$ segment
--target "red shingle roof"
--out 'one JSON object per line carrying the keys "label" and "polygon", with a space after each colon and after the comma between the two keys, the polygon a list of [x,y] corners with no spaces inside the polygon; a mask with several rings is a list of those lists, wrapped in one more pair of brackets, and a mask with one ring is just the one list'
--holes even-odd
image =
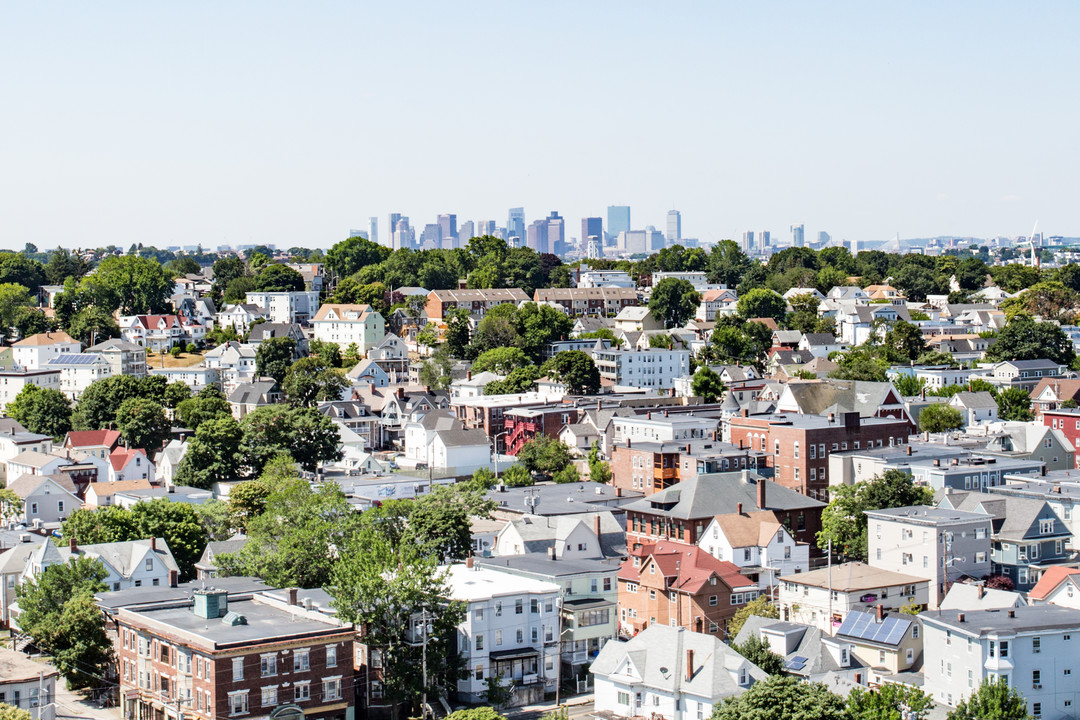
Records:
{"label": "red shingle roof", "polygon": [[1080,569],[1055,566],[1048,569],[1043,573],[1040,579],[1032,589],[1028,593],[1029,598],[1036,599],[1043,599],[1059,586],[1068,576],[1080,574]]}
{"label": "red shingle roof", "polygon": [[[662,542],[643,546],[630,552],[631,557],[620,567],[619,578],[637,582],[640,578],[640,571],[649,566],[651,560],[668,580],[667,586],[671,589],[696,594],[715,576],[731,589],[755,584],[751,580],[742,575],[737,566],[730,562],[717,559],[698,546],[674,542]],[[633,566],[635,557],[641,559],[638,567]]]}
{"label": "red shingle roof", "polygon": [[120,434],[117,430],[105,429],[104,430],[84,431],[69,431],[67,435],[66,446],[73,449],[77,448],[92,447],[115,447],[118,443],[120,438]]}

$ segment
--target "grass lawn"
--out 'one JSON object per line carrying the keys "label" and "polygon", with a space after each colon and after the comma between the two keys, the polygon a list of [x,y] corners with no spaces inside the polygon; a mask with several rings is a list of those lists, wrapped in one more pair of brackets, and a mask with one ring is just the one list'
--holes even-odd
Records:
{"label": "grass lawn", "polygon": [[161,354],[150,351],[147,351],[147,368],[172,368],[187,367],[199,363],[203,358],[202,354],[195,353],[191,354],[185,353],[181,353],[176,359],[170,353]]}

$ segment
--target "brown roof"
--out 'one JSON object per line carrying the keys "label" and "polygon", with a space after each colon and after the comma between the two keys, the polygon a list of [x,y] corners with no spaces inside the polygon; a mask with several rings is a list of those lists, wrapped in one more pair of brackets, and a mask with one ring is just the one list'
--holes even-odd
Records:
{"label": "brown roof", "polygon": [[[626,560],[620,568],[618,575],[620,579],[638,581],[642,570],[653,561],[664,576],[670,579],[667,586],[671,589],[696,594],[706,585],[711,577],[716,576],[731,589],[753,585],[753,581],[742,575],[737,566],[730,562],[719,560],[698,546],[675,542],[661,542],[644,545],[631,552],[632,557]],[[634,567],[634,557],[640,558],[640,566]]]}
{"label": "brown roof", "polygon": [[16,347],[47,346],[60,343],[76,343],[76,341],[66,333],[62,331],[49,332],[39,333],[23,339],[13,345]]}
{"label": "brown roof", "polygon": [[746,513],[731,513],[714,516],[721,530],[733,548],[744,547],[761,547],[767,545],[781,525],[773,511],[757,511]]}
{"label": "brown roof", "polygon": [[[322,304],[312,320],[313,322],[325,320],[327,315],[332,310],[336,311],[338,316],[338,321],[347,322],[362,321],[368,314],[373,312],[372,306],[368,304]],[[344,317],[346,313],[356,313],[359,317],[353,319]]]}
{"label": "brown roof", "polygon": [[1047,387],[1052,387],[1060,402],[1069,399],[1080,401],[1080,379],[1046,378],[1042,378],[1030,393],[1030,397],[1035,401]]}
{"label": "brown roof", "polygon": [[148,479],[137,479],[133,480],[112,482],[91,482],[87,490],[89,496],[91,489],[98,498],[111,496],[118,492],[124,492],[133,490],[150,489],[152,486]]}
{"label": "brown roof", "polygon": [[778,325],[775,319],[771,318],[750,318],[747,322],[756,322],[761,323],[765,325],[770,329],[774,331],[778,329]]}

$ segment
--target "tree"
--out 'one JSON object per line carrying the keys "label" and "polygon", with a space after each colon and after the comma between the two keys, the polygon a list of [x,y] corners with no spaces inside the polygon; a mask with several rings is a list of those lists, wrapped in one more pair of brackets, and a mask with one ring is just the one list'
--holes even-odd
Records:
{"label": "tree", "polygon": [[0,284],[0,340],[6,339],[10,329],[14,328],[21,310],[28,308],[32,305],[32,300],[26,287],[13,283]]}
{"label": "tree", "polygon": [[691,384],[691,390],[694,396],[703,398],[705,403],[715,403],[722,397],[725,389],[719,374],[706,365],[702,365],[693,376]]}
{"label": "tree", "polygon": [[893,379],[893,384],[897,391],[903,396],[909,397],[918,395],[924,390],[926,383],[925,378],[920,378],[913,374],[909,375],[900,375]]}
{"label": "tree", "polygon": [[116,426],[128,448],[144,448],[150,457],[165,445],[171,433],[171,424],[166,416],[163,406],[154,400],[142,398],[129,398],[120,405],[116,414]]}
{"label": "tree", "polygon": [[299,272],[284,264],[266,264],[255,278],[255,291],[260,292],[296,292],[305,290],[305,283],[303,277]]}
{"label": "tree", "polygon": [[516,455],[519,462],[530,472],[542,473],[550,476],[566,467],[571,461],[569,450],[562,442],[541,433],[525,443],[518,451]]}
{"label": "tree", "polygon": [[256,353],[256,375],[271,377],[280,385],[284,380],[287,373],[293,362],[295,356],[296,344],[294,339],[290,337],[276,337],[267,339],[260,343]]}
{"label": "tree", "polygon": [[1031,420],[1035,417],[1030,408],[1031,400],[1030,394],[1019,388],[1009,388],[998,393],[997,400],[999,418],[1005,420],[1026,422]]}
{"label": "tree", "polygon": [[764,595],[760,596],[740,607],[728,622],[727,629],[728,637],[733,638],[737,636],[748,618],[752,616],[775,619],[779,619],[779,611],[777,606]]}
{"label": "tree", "polygon": [[417,344],[425,346],[429,348],[434,347],[439,341],[439,331],[438,327],[435,323],[429,322],[418,331],[416,338]]}
{"label": "tree", "polygon": [[15,594],[20,609],[19,628],[30,637],[38,648],[51,656],[53,663],[64,676],[70,688],[79,688],[92,685],[96,679],[106,675],[112,661],[112,644],[106,634],[102,616],[94,601],[94,594],[107,590],[104,581],[107,573],[101,561],[78,555],[67,562],[50,565],[33,578],[25,579],[16,587]]}
{"label": "tree", "polygon": [[313,407],[320,401],[333,401],[340,400],[345,389],[349,387],[349,380],[341,370],[327,366],[321,357],[306,357],[296,361],[289,369],[285,376],[282,388],[286,396],[294,406]]}
{"label": "tree", "polygon": [[387,259],[390,255],[390,249],[360,237],[351,237],[344,241],[337,243],[327,252],[325,262],[327,269],[339,278],[344,278],[354,274],[365,267],[378,265]]}
{"label": "tree", "polygon": [[960,410],[943,403],[939,403],[924,408],[919,415],[919,427],[921,431],[937,433],[964,428],[964,419]]}
{"label": "tree", "polygon": [[954,710],[947,715],[947,720],[1030,720],[1026,700],[1015,687],[1002,677],[995,681],[984,680],[970,697],[959,702]]}
{"label": "tree", "polygon": [[43,388],[28,383],[6,407],[6,414],[22,424],[29,432],[48,435],[54,438],[62,438],[71,428],[72,409],[70,402],[62,392],[51,388]]}
{"label": "tree", "polygon": [[4,703],[0,703],[0,720],[32,720],[32,716],[29,711],[21,708]]}
{"label": "tree", "polygon": [[725,698],[723,702],[714,706],[711,720],[848,720],[842,698],[831,692],[825,684],[818,682],[805,682],[792,676],[774,675],[763,681],[756,682],[743,694]]}
{"label": "tree", "polygon": [[535,481],[530,472],[522,464],[516,464],[503,471],[499,479],[501,483],[509,487],[520,487],[534,485]]}
{"label": "tree", "polygon": [[83,508],[77,509],[63,521],[61,529],[62,537],[66,540],[74,539],[81,545],[122,542],[133,538],[134,528],[130,511],[120,506],[110,505],[95,509]]}
{"label": "tree", "polygon": [[173,281],[156,260],[135,256],[111,256],[103,259],[94,273],[83,280],[82,284],[91,288],[108,302],[103,306],[106,311],[118,310],[122,316],[165,312],[169,308],[168,299],[173,289]]}
{"label": "tree", "polygon": [[757,636],[752,636],[741,644],[732,644],[732,648],[746,659],[771,676],[784,672],[785,659],[772,651],[768,642]]}
{"label": "tree", "polygon": [[1016,360],[1049,359],[1060,364],[1070,365],[1076,357],[1072,342],[1059,326],[1046,322],[1037,322],[1026,314],[1018,314],[1011,319],[1002,330],[997,333],[996,340],[986,351],[986,359],[995,361]]}
{"label": "tree", "polygon": [[258,474],[270,459],[281,453],[288,453],[305,471],[314,472],[320,463],[341,459],[340,436],[336,423],[313,408],[299,407],[294,408],[282,405],[272,405],[257,408],[245,416],[241,422],[243,437],[241,449],[253,473]]}
{"label": "tree", "polygon": [[923,720],[934,706],[933,698],[916,687],[894,683],[883,683],[873,690],[869,690],[859,687],[854,688],[848,697],[846,706],[850,720]]}
{"label": "tree", "polygon": [[722,240],[710,250],[708,261],[709,282],[722,284],[735,288],[754,264],[742,249],[732,240]]}
{"label": "tree", "polygon": [[245,276],[235,278],[231,280],[225,285],[223,295],[223,301],[228,304],[244,303],[249,292],[255,291],[256,287],[256,283],[254,278]]}
{"label": "tree", "polygon": [[184,426],[195,431],[204,422],[221,417],[231,417],[231,410],[228,402],[222,396],[204,395],[201,390],[198,395],[182,401],[175,407],[175,415]]}
{"label": "tree", "polygon": [[445,313],[444,320],[446,326],[444,337],[449,353],[453,356],[459,358],[466,357],[470,336],[470,318],[468,312],[461,308],[452,308]]}
{"label": "tree", "polygon": [[563,484],[581,482],[581,477],[575,464],[571,463],[553,474],[552,479],[556,484]]}
{"label": "tree", "polygon": [[79,280],[90,268],[78,253],[72,253],[60,248],[50,253],[48,261],[45,267],[45,274],[47,282],[52,285],[62,286],[68,278]]}
{"label": "tree", "polygon": [[484,352],[474,361],[471,367],[471,372],[475,374],[488,371],[505,376],[517,368],[531,364],[530,360],[520,348],[512,347],[501,347],[492,349]]}
{"label": "tree", "polygon": [[476,517],[488,518],[497,505],[486,498],[483,491],[459,484],[449,486],[437,486],[430,492],[410,502],[403,541],[415,545],[423,555],[437,558],[443,562],[461,561],[472,553],[471,518]]}
{"label": "tree", "polygon": [[215,483],[235,480],[243,471],[245,459],[241,451],[243,432],[239,423],[229,414],[200,421],[193,438],[188,441],[188,448],[177,468],[175,479],[176,484],[209,490]]}
{"label": "tree", "polygon": [[201,267],[195,259],[187,256],[182,256],[169,261],[165,265],[165,269],[177,276],[182,277],[191,274],[197,274],[201,273]]}
{"label": "tree", "polygon": [[92,306],[78,312],[67,322],[66,329],[69,335],[86,345],[91,345],[103,342],[111,338],[120,337],[120,329],[113,317],[101,307]]}
{"label": "tree", "polygon": [[926,345],[919,328],[912,324],[902,320],[897,320],[885,335],[885,345],[890,359],[897,362],[906,362],[915,360],[926,351]]}
{"label": "tree", "polygon": [[517,344],[536,364],[542,360],[544,347],[549,343],[569,336],[574,323],[565,313],[549,305],[540,305],[528,302],[515,312],[511,316],[517,336]]}
{"label": "tree", "polygon": [[245,276],[246,268],[243,261],[237,257],[231,256],[216,260],[213,265],[213,280],[212,293],[215,299],[219,302],[223,299],[226,287],[231,281]]}
{"label": "tree", "polygon": [[116,375],[91,383],[81,394],[72,417],[72,425],[75,430],[94,430],[114,427],[116,420],[117,409],[127,400],[134,398],[147,398],[161,403],[167,381],[163,376],[147,376],[141,379],[130,375]]}
{"label": "tree", "polygon": [[44,268],[40,262],[30,258],[24,253],[1,253],[0,258],[0,284],[17,284],[22,286],[32,293],[36,293],[46,279]]}
{"label": "tree", "polygon": [[540,369],[533,365],[529,364],[512,370],[507,377],[500,381],[491,381],[485,385],[485,394],[490,395],[523,393],[535,390],[535,385],[541,374]]}
{"label": "tree", "polygon": [[1006,575],[995,575],[989,577],[986,581],[986,588],[1001,590],[1009,592],[1013,591],[1015,587],[1014,583],[1010,577]]}
{"label": "tree", "polygon": [[737,303],[737,309],[740,316],[744,318],[772,318],[778,322],[782,321],[786,313],[786,303],[783,297],[774,291],[762,288],[756,288],[740,296]]}
{"label": "tree", "polygon": [[595,440],[588,454],[588,462],[590,473],[590,481],[605,484],[611,483],[612,473],[609,464],[600,458],[599,445]]}
{"label": "tree", "polygon": [[648,306],[654,318],[663,323],[665,328],[675,328],[684,326],[694,315],[700,302],[700,295],[688,281],[676,278],[664,278],[653,288]]}
{"label": "tree", "polygon": [[173,381],[166,386],[164,394],[164,405],[168,408],[175,410],[180,403],[192,397],[192,390],[188,385],[180,381]]}
{"label": "tree", "polygon": [[826,548],[831,540],[833,552],[853,559],[865,559],[867,546],[867,511],[919,505],[931,505],[933,500],[933,490],[927,486],[915,486],[908,473],[893,469],[867,480],[850,485],[835,485],[830,494],[830,501],[822,513],[822,529],[817,536],[818,547]]}
{"label": "tree", "polygon": [[565,385],[570,395],[587,395],[599,392],[600,386],[600,375],[595,363],[588,353],[578,350],[571,350],[558,353],[541,367],[540,374]]}
{"label": "tree", "polygon": [[338,552],[352,532],[357,518],[340,488],[330,482],[315,489],[306,481],[297,478],[282,483],[267,496],[263,513],[251,519],[248,524],[247,541],[239,552],[217,555],[219,568],[227,575],[250,575],[260,577],[273,587],[319,588],[328,585]]}

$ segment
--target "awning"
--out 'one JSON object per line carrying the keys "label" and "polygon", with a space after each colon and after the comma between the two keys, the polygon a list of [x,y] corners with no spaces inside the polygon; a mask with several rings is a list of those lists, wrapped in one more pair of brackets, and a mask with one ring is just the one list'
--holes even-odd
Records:
{"label": "awning", "polygon": [[514,650],[498,651],[492,652],[488,655],[491,661],[501,661],[530,658],[539,656],[539,650],[532,648],[522,648]]}

